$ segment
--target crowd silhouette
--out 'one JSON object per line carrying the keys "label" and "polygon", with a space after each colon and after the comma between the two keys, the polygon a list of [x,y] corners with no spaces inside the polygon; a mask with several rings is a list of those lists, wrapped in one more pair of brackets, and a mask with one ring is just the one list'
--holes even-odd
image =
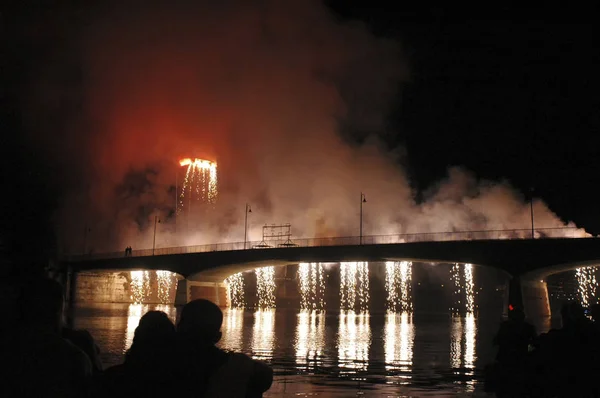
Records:
{"label": "crowd silhouette", "polygon": [[495,363],[487,368],[486,377],[486,386],[488,391],[495,391],[497,397],[600,397],[600,380],[596,379],[600,366],[600,306],[595,305],[590,309],[592,320],[587,317],[584,309],[579,302],[571,301],[563,305],[561,312],[562,327],[537,336],[533,326],[525,321],[525,314],[521,308],[514,308],[510,310],[508,320],[502,323],[493,343],[499,347]]}
{"label": "crowd silhouette", "polygon": [[115,397],[166,397],[170,396],[252,398],[260,396],[271,387],[274,373],[270,367],[243,354],[224,351],[216,346],[220,339],[223,315],[218,306],[207,300],[193,300],[182,308],[179,322],[176,327],[163,311],[150,311],[142,317],[135,331],[132,344],[125,356],[124,363],[103,370],[98,349],[90,333],[65,327],[63,321],[64,300],[62,286],[52,279],[40,278],[10,288],[13,304],[9,310],[8,322],[2,326],[1,350],[5,364],[4,379],[0,386],[0,397]]}
{"label": "crowd silhouette", "polygon": [[[103,397],[120,398],[181,396],[190,397],[214,397],[249,398],[260,397],[270,388],[273,381],[273,372],[270,367],[243,354],[225,351],[217,347],[224,315],[216,304],[199,298],[183,306],[178,324],[174,324],[163,311],[149,311],[141,318],[123,363],[103,370],[98,348],[89,332],[65,327],[63,320],[64,299],[62,286],[52,279],[38,278],[8,289],[13,305],[9,306],[0,342],[5,368],[3,381],[0,385],[0,397]],[[501,324],[493,342],[498,348],[496,362],[486,368],[485,390],[494,392],[499,397],[600,397],[600,382],[597,378],[600,367],[600,305],[591,306],[588,314],[579,302],[565,303],[561,311],[562,327],[537,336],[533,326],[526,322],[523,308],[510,308],[508,319]]]}

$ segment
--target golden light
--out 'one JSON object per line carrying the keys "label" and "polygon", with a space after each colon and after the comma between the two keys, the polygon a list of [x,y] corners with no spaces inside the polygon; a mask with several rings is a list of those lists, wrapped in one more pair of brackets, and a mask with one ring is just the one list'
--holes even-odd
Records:
{"label": "golden light", "polygon": [[214,167],[216,168],[216,162],[214,162],[207,160],[196,158],[192,160],[191,158],[184,158],[179,161],[180,166],[188,166],[192,165],[197,168],[203,169],[207,169],[208,170]]}

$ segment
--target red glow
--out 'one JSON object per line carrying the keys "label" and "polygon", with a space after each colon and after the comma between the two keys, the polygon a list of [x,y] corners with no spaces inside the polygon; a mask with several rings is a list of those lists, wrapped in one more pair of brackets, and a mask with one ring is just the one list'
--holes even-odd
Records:
{"label": "red glow", "polygon": [[511,304],[510,303],[508,307],[510,311],[513,311],[514,309],[513,305]]}

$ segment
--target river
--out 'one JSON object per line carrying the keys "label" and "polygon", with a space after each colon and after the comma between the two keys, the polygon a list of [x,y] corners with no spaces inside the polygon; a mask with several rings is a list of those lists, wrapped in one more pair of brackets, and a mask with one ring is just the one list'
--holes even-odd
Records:
{"label": "river", "polygon": [[[225,349],[240,351],[270,364],[275,370],[275,382],[266,397],[298,396],[345,397],[354,395],[379,397],[422,396],[488,396],[483,390],[483,368],[494,359],[495,352],[491,341],[501,319],[496,316],[451,316],[447,314],[375,314],[370,316],[338,313],[321,314],[279,309],[274,311],[225,310],[220,346]],[[178,310],[171,305],[113,304],[87,304],[75,308],[75,327],[87,329],[95,338],[101,350],[105,368],[122,362],[124,353],[130,345],[140,318],[147,310],[164,310],[175,322]]]}

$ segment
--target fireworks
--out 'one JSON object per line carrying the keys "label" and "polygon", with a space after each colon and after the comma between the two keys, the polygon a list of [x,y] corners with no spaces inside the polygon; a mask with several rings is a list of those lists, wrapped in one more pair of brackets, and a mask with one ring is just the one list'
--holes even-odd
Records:
{"label": "fireworks", "polygon": [[259,309],[268,309],[275,308],[275,291],[276,287],[275,280],[275,268],[272,266],[256,269],[258,304]]}
{"label": "fireworks", "polygon": [[596,267],[581,267],[577,268],[575,272],[578,283],[578,291],[580,298],[582,306],[587,307],[598,302],[596,295],[598,284],[596,278]]}
{"label": "fireworks", "polygon": [[150,288],[150,276],[148,271],[130,271],[131,280],[130,285],[131,296],[130,297],[133,303],[138,304],[142,303],[151,293]]}
{"label": "fireworks", "polygon": [[342,262],[340,265],[340,305],[342,310],[348,310],[360,312],[367,312],[369,303],[369,275],[368,262]]}
{"label": "fireworks", "polygon": [[465,286],[466,306],[466,310],[467,314],[472,314],[475,308],[474,301],[474,293],[473,272],[473,268],[472,264],[464,264],[464,280]]}
{"label": "fireworks", "polygon": [[412,262],[404,261],[400,262],[386,262],[386,275],[387,307],[389,311],[394,312],[400,310],[400,312],[409,312],[413,310],[412,299]]}
{"label": "fireworks", "polygon": [[[206,203],[213,204],[216,202],[217,194],[217,163],[206,160],[185,158],[179,161],[181,166],[187,166],[187,169],[181,192],[179,196],[177,214],[185,207],[189,213],[192,200],[199,201]],[[185,200],[187,196],[187,204]]]}
{"label": "fireworks", "polygon": [[173,285],[173,282],[175,278],[175,274],[169,271],[156,271],[157,282],[158,288],[158,298],[160,302],[166,304],[171,302],[171,293]]}
{"label": "fireworks", "polygon": [[459,313],[463,311],[470,315],[476,310],[473,270],[473,264],[464,264],[461,268],[461,264],[455,263],[450,270],[450,278],[454,287],[453,296],[453,305],[450,309],[452,313]]}
{"label": "fireworks", "polygon": [[325,308],[324,295],[325,290],[324,273],[323,265],[319,263],[300,263],[298,269],[298,279],[301,298],[301,309],[306,310],[322,310]]}
{"label": "fireworks", "polygon": [[231,275],[223,281],[227,287],[227,291],[229,306],[231,308],[245,308],[244,278],[242,272]]}

